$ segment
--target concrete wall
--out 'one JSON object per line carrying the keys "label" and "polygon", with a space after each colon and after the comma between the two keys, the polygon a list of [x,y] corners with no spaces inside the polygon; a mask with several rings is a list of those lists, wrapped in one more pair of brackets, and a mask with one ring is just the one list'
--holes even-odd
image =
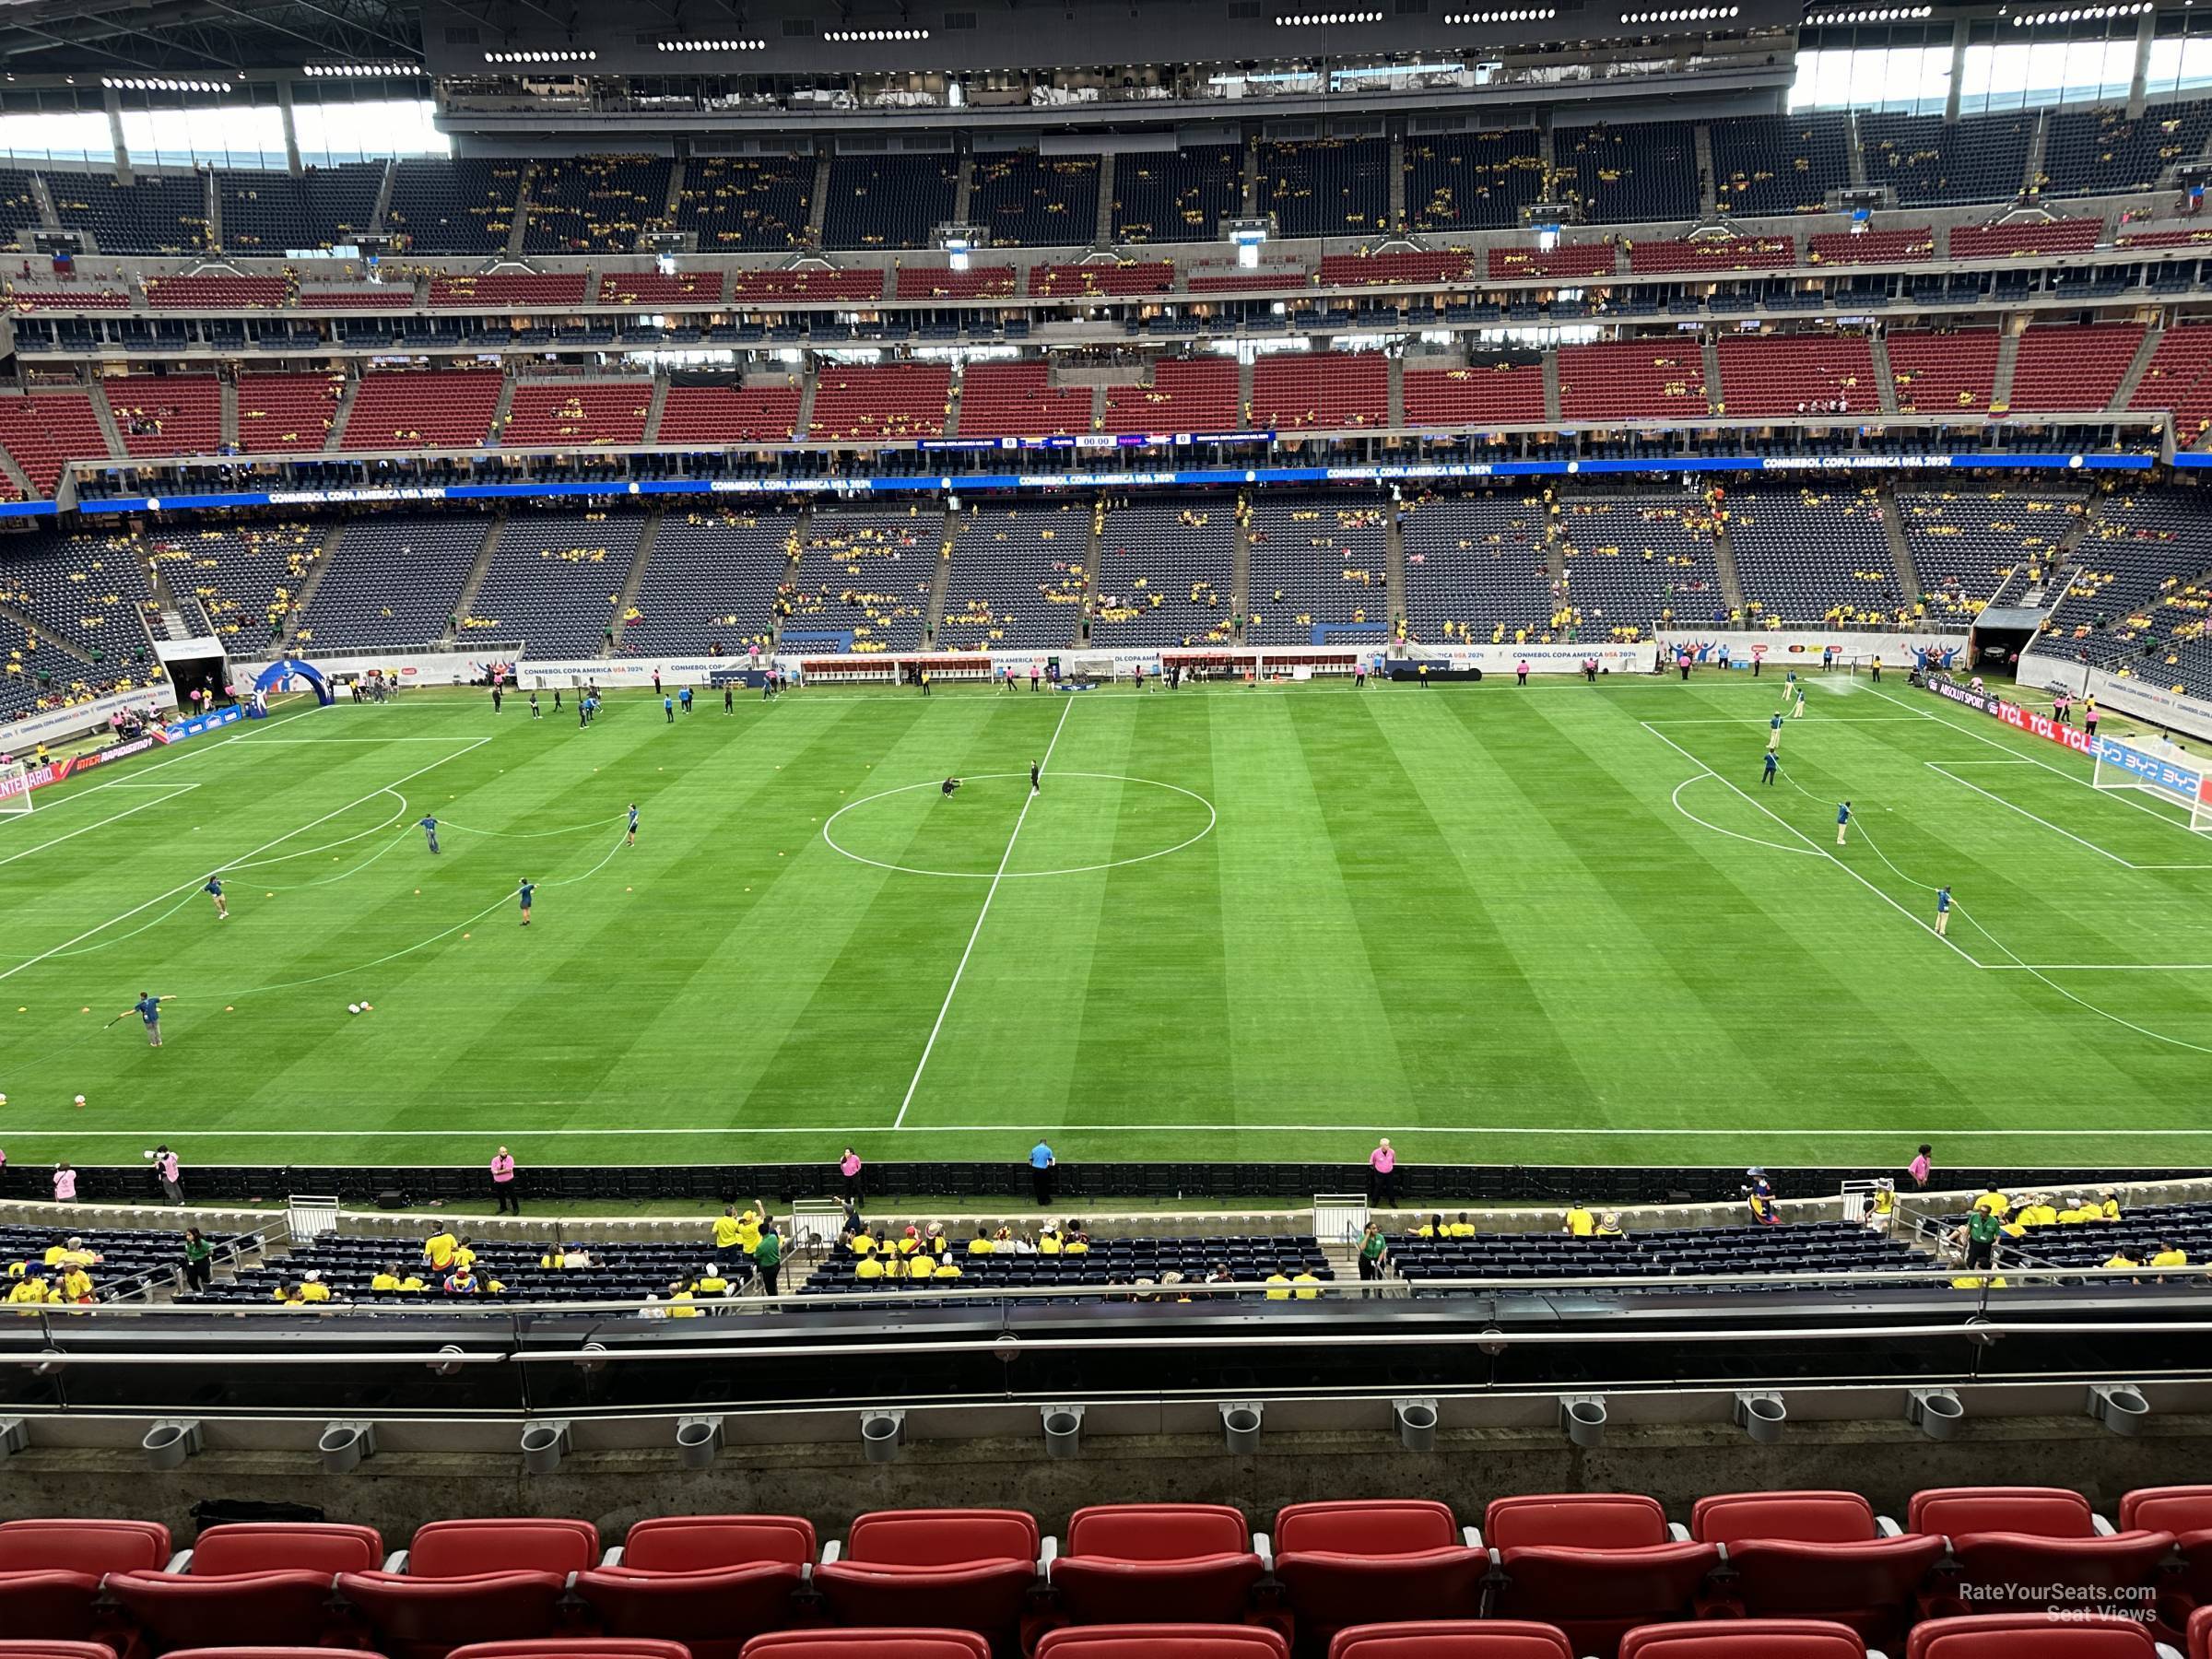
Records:
{"label": "concrete wall", "polygon": [[1900,1522],[1914,1489],[1958,1484],[2051,1484],[2080,1489],[2108,1516],[2126,1490],[2197,1477],[2212,1461],[2212,1418],[2152,1418],[2140,1439],[2118,1439],[2081,1417],[1969,1420],[1951,1442],[1931,1442],[1900,1421],[1794,1425],[1781,1445],[1755,1447],[1732,1427],[1672,1425],[1613,1430],[1604,1448],[1581,1452],[1554,1429],[1445,1430],[1434,1453],[1409,1453],[1376,1432],[1266,1434],[1256,1455],[1230,1456],[1216,1435],[1132,1436],[1088,1441],[1076,1460],[1046,1460],[1036,1438],[912,1443],[890,1465],[865,1464],[855,1441],[727,1450],[708,1471],[684,1473],[669,1451],[571,1454],[553,1477],[525,1477],[515,1455],[379,1453],[348,1476],[327,1476],[307,1453],[208,1451],[172,1474],[151,1474],[136,1452],[31,1450],[0,1464],[0,1520],[47,1515],[133,1517],[163,1521],[188,1541],[191,1506],[205,1498],[281,1500],[317,1505],[333,1520],[374,1524],[394,1547],[427,1521],[455,1516],[547,1514],[592,1519],[609,1544],[640,1517],[685,1512],[788,1513],[809,1517],[825,1536],[840,1536],[853,1515],[877,1508],[988,1506],[1027,1509],[1061,1535],[1072,1510],[1091,1503],[1179,1500],[1234,1503],[1265,1528],[1282,1504],[1324,1498],[1424,1496],[1447,1500],[1463,1522],[1478,1524],[1488,1499],[1524,1492],[1614,1490],[1652,1494],[1683,1522],[1699,1495],[1790,1488],[1856,1489]]}

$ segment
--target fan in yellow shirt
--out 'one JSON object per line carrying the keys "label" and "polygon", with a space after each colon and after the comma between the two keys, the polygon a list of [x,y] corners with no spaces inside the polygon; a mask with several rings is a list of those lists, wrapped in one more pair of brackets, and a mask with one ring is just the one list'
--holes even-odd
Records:
{"label": "fan in yellow shirt", "polygon": [[48,1282],[43,1277],[34,1276],[23,1278],[10,1288],[6,1300],[11,1305],[42,1305],[50,1300],[51,1293]]}
{"label": "fan in yellow shirt", "polygon": [[2122,1210],[2114,1189],[2109,1187],[2100,1190],[2098,1208],[2102,1218],[2113,1220],[2121,1219]]}
{"label": "fan in yellow shirt", "polygon": [[2117,1251],[2101,1265],[2107,1269],[2131,1269],[2138,1267],[2143,1265],[2128,1254],[2125,1248]]}
{"label": "fan in yellow shirt", "polygon": [[726,1294],[729,1288],[728,1282],[716,1272],[709,1269],[692,1281],[689,1288],[692,1293],[701,1296],[712,1295],[719,1296]]}
{"label": "fan in yellow shirt", "polygon": [[2161,1240],[2147,1265],[2153,1267],[2177,1267],[2189,1265],[2189,1257],[2185,1251],[2173,1245],[2170,1241]]}
{"label": "fan in yellow shirt", "polygon": [[387,1265],[380,1270],[371,1279],[371,1290],[380,1292],[398,1292],[402,1288],[402,1281],[395,1265]]}
{"label": "fan in yellow shirt", "polygon": [[1264,1299],[1270,1300],[1287,1300],[1291,1299],[1291,1278],[1288,1272],[1279,1267],[1277,1271],[1268,1275],[1265,1282],[1267,1287]]}
{"label": "fan in yellow shirt", "polygon": [[1589,1208],[1578,1203],[1570,1206],[1564,1215],[1565,1230],[1568,1234],[1574,1237],[1591,1237],[1595,1231],[1595,1218]]}
{"label": "fan in yellow shirt", "polygon": [[974,1236],[967,1242],[966,1253],[971,1255],[994,1254],[994,1246],[986,1229],[979,1224]]}
{"label": "fan in yellow shirt", "polygon": [[2002,1219],[2010,1213],[2011,1204],[2007,1196],[1994,1185],[1987,1188],[1983,1195],[1975,1201],[1973,1207],[1989,1211]]}
{"label": "fan in yellow shirt", "polygon": [[459,1241],[450,1230],[442,1230],[426,1240],[423,1248],[423,1255],[436,1273],[443,1274],[450,1269],[459,1246]]}
{"label": "fan in yellow shirt", "polygon": [[319,1271],[311,1269],[307,1271],[300,1287],[300,1300],[308,1302],[329,1302],[332,1299],[332,1293],[329,1287],[322,1281]]}
{"label": "fan in yellow shirt", "polygon": [[881,1280],[885,1275],[885,1263],[873,1253],[862,1257],[855,1265],[855,1278],[864,1281]]}
{"label": "fan in yellow shirt", "polygon": [[762,1218],[759,1210],[749,1207],[740,1216],[737,1241],[738,1247],[749,1256],[757,1250],[760,1241],[762,1227]]}
{"label": "fan in yellow shirt", "polygon": [[947,1257],[936,1264],[931,1277],[936,1280],[957,1279],[964,1276],[962,1270],[955,1259]]}
{"label": "fan in yellow shirt", "polygon": [[1321,1281],[1308,1269],[1302,1266],[1291,1278],[1292,1285],[1300,1288],[1295,1290],[1296,1300],[1313,1300],[1319,1298],[1319,1288]]}
{"label": "fan in yellow shirt", "polygon": [[717,1253],[725,1253],[737,1248],[741,1227],[735,1207],[731,1206],[714,1219],[712,1226],[712,1242]]}

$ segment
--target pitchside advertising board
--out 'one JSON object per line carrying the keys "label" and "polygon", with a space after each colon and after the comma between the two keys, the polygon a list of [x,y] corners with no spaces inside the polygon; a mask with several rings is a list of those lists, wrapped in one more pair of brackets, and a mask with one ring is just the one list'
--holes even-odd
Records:
{"label": "pitchside advertising board", "polygon": [[1960,684],[1945,676],[1930,676],[1927,685],[1938,696],[1989,715],[2006,724],[2053,742],[2080,754],[2095,757],[2100,745],[2077,727],[2063,724],[1988,692]]}
{"label": "pitchside advertising board", "polygon": [[23,775],[0,778],[0,798],[7,798],[43,788],[103,766],[180,742],[246,718],[242,708],[233,705],[153,728],[140,736],[80,754],[57,758],[43,765],[29,767]]}

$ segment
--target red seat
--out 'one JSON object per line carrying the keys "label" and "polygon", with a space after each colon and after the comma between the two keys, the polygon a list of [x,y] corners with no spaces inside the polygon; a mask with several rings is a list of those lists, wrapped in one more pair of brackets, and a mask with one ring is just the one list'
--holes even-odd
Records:
{"label": "red seat", "polygon": [[1700,1500],[1692,1511],[1691,1533],[1698,1541],[1724,1546],[1727,1559],[1712,1582],[1712,1599],[1700,1612],[1724,1611],[1751,1618],[1815,1618],[1846,1624],[1869,1644],[1887,1650],[1898,1645],[1913,1612],[1913,1598],[1946,1547],[1937,1534],[1880,1537],[1870,1504],[1855,1493],[1831,1491],[1727,1494]]}
{"label": "red seat", "polygon": [[1624,1634],[1635,1627],[1687,1618],[1700,1587],[1720,1559],[1713,1543],[1670,1541],[1663,1509],[1652,1499],[1631,1495],[1593,1494],[1584,1496],[1533,1496],[1494,1500],[1486,1513],[1485,1538],[1498,1553],[1499,1568],[1486,1611],[1495,1616],[1554,1623],[1563,1630],[1578,1654],[1611,1655]]}
{"label": "red seat", "polygon": [[213,1526],[199,1535],[185,1573],[145,1571],[111,1574],[107,1592],[145,1628],[160,1652],[229,1642],[273,1646],[321,1646],[336,1634],[331,1604],[333,1582],[337,1572],[374,1571],[384,1559],[382,1539],[374,1528],[324,1524],[257,1523]]}
{"label": "red seat", "polygon": [[1866,1659],[1866,1644],[1855,1631],[1831,1620],[1746,1618],[1647,1626],[1630,1630],[1620,1639],[1620,1659],[1726,1659],[1740,1654],[1745,1659]]}
{"label": "red seat", "polygon": [[2131,1606],[2131,1596],[2140,1595],[2148,1609],[2147,1587],[2176,1541],[2168,1531],[2137,1530],[2100,1536],[2087,1499],[2065,1488],[1941,1488],[1914,1495],[1911,1510],[1913,1531],[1947,1534],[1956,1568],[1947,1590],[1928,1605],[1937,1614],[1978,1612],[1972,1586],[2028,1583],[2091,1594],[2100,1599],[2069,1600],[2068,1606]]}
{"label": "red seat", "polygon": [[0,1659],[115,1659],[114,1651],[101,1643],[32,1640],[0,1640]]}
{"label": "red seat", "polygon": [[1338,1631],[1328,1648],[1327,1659],[1576,1659],[1563,1633],[1553,1626],[1513,1620],[1445,1620],[1359,1626]]}
{"label": "red seat", "polygon": [[1467,1618],[1478,1612],[1481,1583],[1488,1565],[1486,1552],[1465,1545],[1448,1506],[1428,1500],[1304,1503],[1279,1511],[1276,1525],[1276,1575],[1285,1587],[1302,1648],[1321,1651],[1341,1629],[1373,1623],[1382,1611],[1413,1621]]}
{"label": "red seat", "polygon": [[813,1525],[803,1519],[774,1516],[670,1516],[640,1521],[629,1531],[620,1562],[579,1574],[575,1588],[610,1636],[663,1639],[688,1644],[695,1659],[734,1659],[754,1636],[781,1629],[792,1620],[792,1601],[818,1551]]}
{"label": "red seat", "polygon": [[[2212,1653],[2212,1607],[2200,1608],[2190,1617],[2187,1624],[2185,1640],[2187,1659],[2207,1659],[2207,1655]],[[7,1644],[0,1644],[1,1649]]]}
{"label": "red seat", "polygon": [[453,1659],[693,1659],[689,1650],[680,1641],[591,1636],[528,1641],[488,1641],[455,1650]]}
{"label": "red seat", "polygon": [[1288,1646],[1280,1632],[1260,1626],[1163,1623],[1136,1625],[1065,1627],[1047,1632],[1037,1646],[1036,1659],[1288,1659]]}
{"label": "red seat", "polygon": [[1049,1568],[1058,1614],[1075,1624],[1109,1624],[1140,1618],[1175,1624],[1235,1623],[1243,1618],[1264,1570],[1242,1513],[1232,1507],[1198,1504],[1131,1504],[1084,1508],[1071,1517],[1065,1552]]}
{"label": "red seat", "polygon": [[102,1580],[111,1573],[161,1568],[172,1554],[168,1528],[155,1523],[94,1520],[25,1520],[0,1524],[0,1628],[13,1640],[100,1641],[126,1656],[144,1651],[135,1634],[102,1615],[97,1604]]}
{"label": "red seat", "polygon": [[342,1572],[336,1582],[340,1594],[360,1610],[379,1638],[379,1647],[397,1659],[442,1659],[454,1649],[473,1642],[545,1638],[555,1633],[558,1604],[572,1574],[588,1570],[599,1556],[596,1529],[582,1520],[487,1519],[432,1523],[417,1531],[404,1572]]}
{"label": "red seat", "polygon": [[1904,1659],[2154,1659],[2155,1644],[2147,1629],[2130,1619],[2092,1616],[2058,1620],[2042,1611],[1929,1619],[1913,1627]]}
{"label": "red seat", "polygon": [[2159,1580],[2159,1618],[2171,1630],[2181,1631],[2192,1627],[2197,1608],[2212,1604],[2212,1486],[2149,1488],[2124,1495],[2118,1522],[2124,1530],[2151,1530],[2173,1533],[2179,1563],[2169,1562]]}
{"label": "red seat", "polygon": [[968,1631],[906,1629],[799,1630],[759,1636],[746,1645],[741,1659],[991,1659],[991,1645],[980,1635]]}
{"label": "red seat", "polygon": [[818,1566],[812,1579],[836,1623],[883,1628],[935,1628],[979,1631],[1003,1653],[1016,1651],[1020,1619],[1035,1580],[1041,1538],[1035,1519],[1022,1512],[990,1510],[877,1512],[858,1517],[849,1533],[841,1559]]}

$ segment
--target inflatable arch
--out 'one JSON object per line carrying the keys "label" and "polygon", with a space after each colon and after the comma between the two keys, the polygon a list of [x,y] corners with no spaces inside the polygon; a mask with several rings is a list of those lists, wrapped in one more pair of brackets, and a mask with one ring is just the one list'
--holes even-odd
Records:
{"label": "inflatable arch", "polygon": [[305,681],[315,692],[321,703],[326,706],[336,702],[335,694],[325,676],[312,665],[303,660],[287,658],[272,664],[259,674],[253,681],[253,690],[289,689],[294,677]]}

